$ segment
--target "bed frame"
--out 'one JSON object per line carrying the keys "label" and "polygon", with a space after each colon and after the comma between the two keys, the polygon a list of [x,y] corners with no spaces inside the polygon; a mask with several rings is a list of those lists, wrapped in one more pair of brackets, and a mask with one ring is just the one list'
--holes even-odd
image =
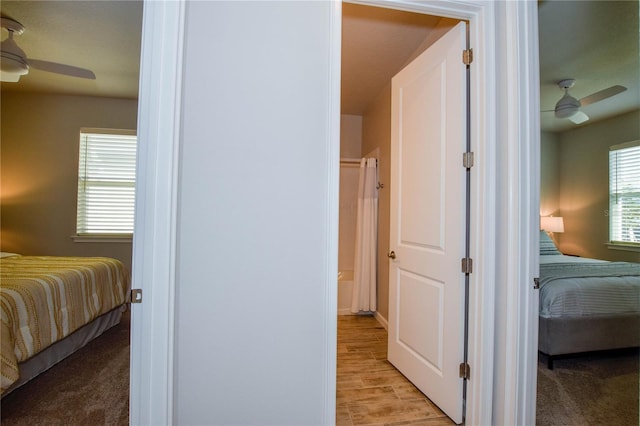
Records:
{"label": "bed frame", "polygon": [[127,309],[127,305],[121,305],[90,322],[63,339],[55,343],[29,359],[19,364],[20,378],[7,389],[2,395],[2,399],[13,391],[72,354],[109,329],[120,323],[123,312]]}
{"label": "bed frame", "polygon": [[549,369],[553,369],[553,361],[560,356],[564,355],[607,350],[640,347],[640,314],[628,314],[620,315],[590,317],[550,318],[539,317],[539,351],[548,357],[547,365]]}

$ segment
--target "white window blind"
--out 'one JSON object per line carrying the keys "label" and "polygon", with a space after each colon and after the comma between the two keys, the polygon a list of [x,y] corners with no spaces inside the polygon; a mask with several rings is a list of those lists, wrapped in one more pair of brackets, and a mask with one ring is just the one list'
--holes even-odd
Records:
{"label": "white window blind", "polygon": [[137,138],[134,131],[103,129],[81,129],[80,138],[77,215],[77,235],[100,235],[133,234],[135,189],[136,155]]}
{"label": "white window blind", "polygon": [[640,140],[624,144],[612,146],[609,153],[609,193],[610,197],[609,206],[610,237],[611,243],[616,243],[640,245]]}

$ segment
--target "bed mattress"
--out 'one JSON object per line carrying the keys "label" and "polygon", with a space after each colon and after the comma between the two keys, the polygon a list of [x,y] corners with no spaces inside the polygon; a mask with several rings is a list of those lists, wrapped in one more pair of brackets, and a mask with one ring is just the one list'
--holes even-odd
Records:
{"label": "bed mattress", "polygon": [[617,315],[636,314],[640,313],[640,264],[621,262],[611,262],[561,255],[545,255],[540,257],[540,316],[544,318],[579,317],[606,315]]}
{"label": "bed mattress", "polygon": [[19,256],[0,259],[0,279],[2,284],[0,296],[1,312],[1,386],[4,393],[20,376],[18,364],[29,359],[54,343],[63,339],[100,316],[127,302],[130,285],[129,275],[122,263],[115,259],[100,257],[54,257]]}

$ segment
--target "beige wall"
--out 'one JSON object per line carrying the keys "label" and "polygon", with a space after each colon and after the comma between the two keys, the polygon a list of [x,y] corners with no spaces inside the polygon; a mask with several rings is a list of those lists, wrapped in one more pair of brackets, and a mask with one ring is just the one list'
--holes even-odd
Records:
{"label": "beige wall", "polygon": [[608,240],[608,154],[610,146],[626,142],[640,139],[640,110],[568,131],[559,134],[559,207],[565,223],[565,232],[557,236],[560,250],[565,253],[600,259],[640,262],[640,253],[607,249],[605,244]]}
{"label": "beige wall", "polygon": [[389,268],[389,261],[387,257],[389,247],[390,183],[390,153],[391,117],[391,86],[389,85],[379,93],[375,99],[368,107],[363,117],[362,152],[366,154],[379,148],[378,168],[379,180],[384,186],[379,192],[378,239],[378,312],[383,318],[388,319]]}
{"label": "beige wall", "polygon": [[[340,165],[340,194],[339,229],[338,270],[353,270],[354,266],[358,192],[359,164],[348,163]],[[341,115],[341,144],[340,148],[341,158],[350,159],[357,159],[361,157],[362,128],[362,117],[355,115]]]}
{"label": "beige wall", "polygon": [[341,117],[340,154],[341,158],[347,158],[354,159],[361,158],[362,134],[362,116],[343,114]]}
{"label": "beige wall", "polygon": [[560,189],[559,174],[559,158],[560,144],[558,134],[549,132],[542,132],[541,137],[541,156],[540,191],[540,216],[547,216],[552,215],[559,216],[559,193]]}
{"label": "beige wall", "polygon": [[79,128],[84,127],[136,129],[137,117],[137,100],[131,100],[70,96],[26,94],[2,92],[1,104],[1,251],[16,252],[27,255],[100,256],[115,257],[131,267],[131,243],[74,243],[69,236],[75,235]]}

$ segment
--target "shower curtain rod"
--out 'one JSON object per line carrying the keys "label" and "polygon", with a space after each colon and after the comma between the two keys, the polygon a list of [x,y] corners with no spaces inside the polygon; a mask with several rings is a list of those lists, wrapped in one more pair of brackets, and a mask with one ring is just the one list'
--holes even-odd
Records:
{"label": "shower curtain rod", "polygon": [[[358,166],[361,162],[361,158],[341,158],[340,160],[340,164],[358,164]],[[384,188],[384,184],[378,182],[376,186],[376,189],[380,189]],[[378,160],[376,157],[376,167],[378,163]]]}
{"label": "shower curtain rod", "polygon": [[[340,161],[341,164],[360,164],[361,160],[361,158],[341,158]],[[376,161],[377,163],[377,158]]]}

